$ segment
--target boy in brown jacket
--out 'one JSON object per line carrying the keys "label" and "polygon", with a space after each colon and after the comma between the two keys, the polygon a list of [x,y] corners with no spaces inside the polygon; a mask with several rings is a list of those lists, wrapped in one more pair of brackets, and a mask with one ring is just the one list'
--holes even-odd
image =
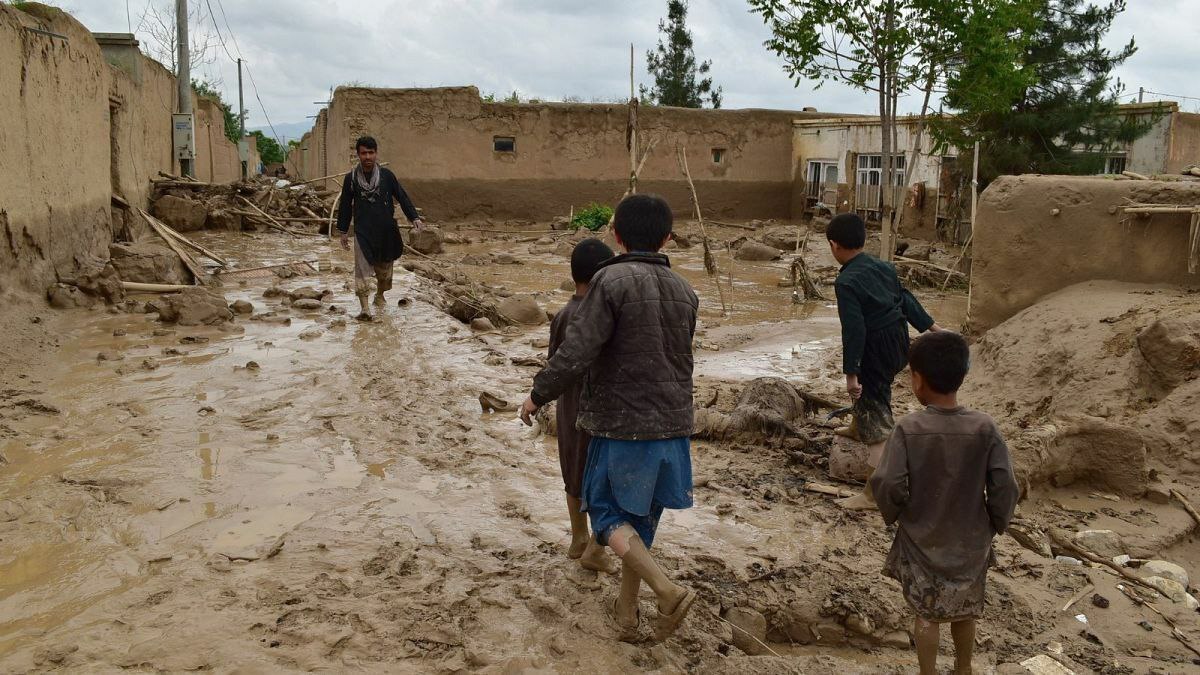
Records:
{"label": "boy in brown jacket", "polygon": [[598,542],[610,547],[622,562],[621,589],[612,609],[622,640],[638,637],[640,618],[638,594],[643,579],[658,597],[656,628],[660,640],[676,631],[698,596],[694,590],[672,582],[649,554],[663,509],[688,509],[692,504],[690,437],[693,431],[692,348],[699,300],[686,281],[671,269],[668,257],[658,252],[670,238],[673,218],[669,205],[659,197],[644,194],[627,197],[617,206],[613,226],[618,243],[626,252],[602,264],[554,356],[535,378],[532,392],[521,408],[521,419],[530,425],[530,415],[543,405],[560,397],[574,382],[583,381],[576,426],[592,435],[583,485],[583,502]]}
{"label": "boy in brown jacket", "polygon": [[924,334],[913,343],[909,356],[913,392],[926,409],[902,418],[889,438],[880,465],[870,480],[884,522],[899,525],[883,572],[901,583],[905,598],[916,614],[914,633],[921,675],[935,675],[941,623],[950,623],[956,654],[956,675],[970,674],[976,622],[983,612],[987,571],[993,561],[992,538],[1006,530],[1015,510],[1019,494],[1008,450],[994,421],[986,414],[959,406],[956,394],[969,369],[970,350],[963,336],[946,331]]}

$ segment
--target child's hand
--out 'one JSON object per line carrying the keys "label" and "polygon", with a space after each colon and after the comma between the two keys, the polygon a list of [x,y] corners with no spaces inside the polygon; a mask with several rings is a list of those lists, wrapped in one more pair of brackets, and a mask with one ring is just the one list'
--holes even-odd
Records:
{"label": "child's hand", "polygon": [[855,401],[861,397],[862,393],[862,386],[860,385],[856,374],[846,374],[846,389],[851,399]]}
{"label": "child's hand", "polygon": [[528,426],[532,427],[533,423],[531,416],[537,412],[539,408],[533,401],[531,397],[527,397],[520,409],[520,418],[522,422]]}

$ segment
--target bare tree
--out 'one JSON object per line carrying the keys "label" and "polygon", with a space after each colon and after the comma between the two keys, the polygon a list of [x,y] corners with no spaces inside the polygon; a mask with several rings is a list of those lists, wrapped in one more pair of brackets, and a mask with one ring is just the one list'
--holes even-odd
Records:
{"label": "bare tree", "polygon": [[[178,75],[176,17],[175,1],[171,0],[149,0],[141,17],[136,31],[142,38],[142,47],[146,55],[157,60],[169,68],[172,73]],[[206,66],[210,66],[216,62],[220,40],[202,0],[188,0],[189,48],[190,70],[193,76]],[[205,80],[215,85],[221,82],[206,68]]]}

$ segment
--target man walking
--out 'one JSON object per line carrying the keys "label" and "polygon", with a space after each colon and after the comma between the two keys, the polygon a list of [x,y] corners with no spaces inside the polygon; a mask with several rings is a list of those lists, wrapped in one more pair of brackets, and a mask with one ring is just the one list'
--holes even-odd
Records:
{"label": "man walking", "polygon": [[341,193],[337,226],[343,248],[350,249],[348,232],[352,215],[355,226],[355,292],[360,302],[361,312],[356,318],[363,321],[372,321],[368,300],[371,277],[376,279],[375,306],[385,305],[384,293],[392,288],[394,261],[400,258],[403,252],[403,243],[394,213],[396,201],[417,230],[424,225],[415,207],[393,172],[377,164],[377,141],[371,136],[362,136],[355,142],[359,163],[344,179]]}

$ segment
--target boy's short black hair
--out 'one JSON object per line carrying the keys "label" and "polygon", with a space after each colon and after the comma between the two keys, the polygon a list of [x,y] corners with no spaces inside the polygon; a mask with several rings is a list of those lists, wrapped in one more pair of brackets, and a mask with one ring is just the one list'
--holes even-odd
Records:
{"label": "boy's short black hair", "polygon": [[624,198],[616,209],[613,224],[616,233],[629,251],[640,251],[657,252],[673,229],[673,215],[670,205],[661,197],[650,194],[637,194]]}
{"label": "boy's short black hair", "polygon": [[356,153],[360,148],[365,147],[371,150],[377,150],[378,146],[376,139],[371,136],[360,136],[356,142]]}
{"label": "boy's short black hair", "polygon": [[827,228],[826,235],[828,240],[833,242],[844,248],[851,249],[860,249],[864,247],[866,242],[866,225],[862,218],[856,213],[841,213],[832,218]]}
{"label": "boy's short black hair", "polygon": [[589,283],[593,277],[601,263],[613,257],[614,253],[610,247],[600,240],[595,238],[589,238],[581,241],[574,247],[570,261],[572,278],[577,283]]}
{"label": "boy's short black hair", "polygon": [[909,364],[912,370],[920,374],[932,390],[942,394],[952,394],[959,390],[969,370],[970,364],[970,352],[968,343],[960,334],[947,331],[940,331],[925,334],[917,338],[910,347]]}

